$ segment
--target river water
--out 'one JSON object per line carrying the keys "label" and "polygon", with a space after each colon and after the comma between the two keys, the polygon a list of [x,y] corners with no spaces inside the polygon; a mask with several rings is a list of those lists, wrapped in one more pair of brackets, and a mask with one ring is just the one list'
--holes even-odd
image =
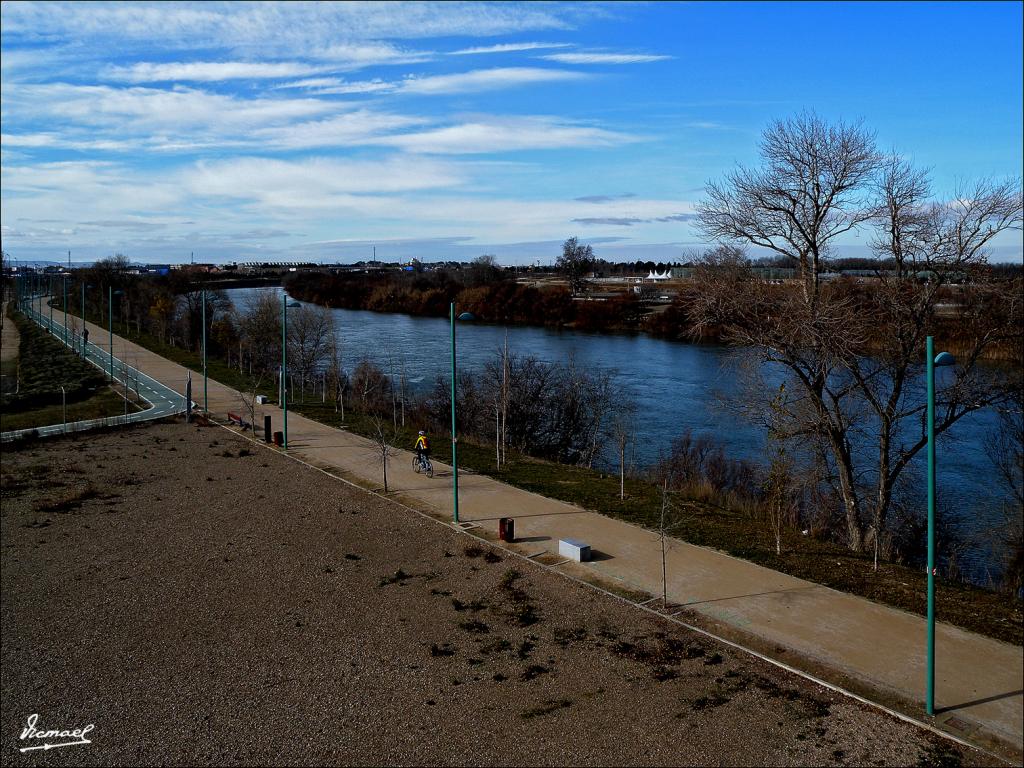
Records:
{"label": "river water", "polygon": [[[654,462],[682,432],[714,435],[724,446],[728,457],[761,462],[765,449],[765,430],[742,419],[734,405],[743,394],[737,369],[744,352],[720,345],[696,345],[662,340],[643,335],[604,335],[525,326],[504,327],[461,322],[456,326],[459,370],[480,370],[503,346],[507,332],[510,351],[548,362],[564,362],[572,356],[577,365],[618,371],[618,381],[630,389],[638,407],[635,461],[640,466]],[[366,357],[388,372],[392,359],[397,372],[403,363],[413,392],[421,393],[433,387],[437,376],[450,376],[450,327],[447,319],[336,309],[332,311],[342,347],[343,365],[348,371]],[[980,531],[996,519],[1001,492],[985,448],[986,438],[999,424],[994,413],[981,412],[968,415],[938,440],[938,491],[941,499],[969,530]],[[242,309],[253,294],[270,291],[280,296],[281,288],[247,288],[228,291],[234,304]],[[911,470],[923,482],[924,450]],[[977,560],[972,551],[967,560]]]}

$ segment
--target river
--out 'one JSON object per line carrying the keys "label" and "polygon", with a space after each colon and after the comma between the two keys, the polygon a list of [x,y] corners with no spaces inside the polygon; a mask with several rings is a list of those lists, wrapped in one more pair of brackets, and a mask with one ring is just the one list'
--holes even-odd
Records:
{"label": "river", "polygon": [[[728,457],[761,462],[765,449],[765,430],[746,421],[727,404],[742,396],[741,379],[736,370],[745,352],[724,346],[673,342],[642,335],[611,335],[522,326],[505,327],[461,322],[456,326],[459,370],[479,370],[503,346],[507,332],[510,351],[548,362],[564,362],[572,356],[577,365],[616,370],[619,382],[630,388],[638,407],[635,461],[640,466],[654,462],[682,432],[714,435],[724,446]],[[437,377],[450,375],[450,328],[448,320],[387,313],[333,309],[335,325],[341,341],[344,367],[349,370],[366,357],[387,371],[392,358],[397,371],[403,362],[413,392],[420,393],[432,388]],[[981,532],[997,519],[1001,493],[985,448],[986,438],[999,424],[994,413],[978,412],[967,416],[938,440],[938,497],[970,532]],[[281,288],[246,288],[227,291],[240,308],[257,292],[270,291],[280,296]],[[924,450],[911,469],[923,481]],[[967,558],[974,571],[981,567],[974,546]]]}

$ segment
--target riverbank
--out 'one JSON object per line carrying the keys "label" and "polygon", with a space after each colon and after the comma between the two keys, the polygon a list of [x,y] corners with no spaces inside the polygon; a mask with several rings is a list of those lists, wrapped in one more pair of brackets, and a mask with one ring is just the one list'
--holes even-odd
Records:
{"label": "riverbank", "polygon": [[[2,698],[18,720],[35,711],[49,728],[94,724],[90,745],[63,754],[73,764],[195,764],[575,764],[998,765],[994,759],[931,734],[539,568],[265,450],[221,430],[172,423],[22,449],[4,457]],[[5,766],[37,763],[11,738],[2,747]]]}
{"label": "riverbank", "polygon": [[[671,535],[694,544],[711,547],[769,568],[924,616],[925,576],[915,568],[882,562],[876,572],[870,557],[790,529],[784,533],[782,556],[775,555],[775,544],[768,522],[751,518],[744,511],[710,504],[706,500],[678,497],[673,501],[679,513],[672,519]],[[546,462],[510,452],[511,462],[500,470],[494,469],[494,448],[460,439],[460,465],[517,487],[654,530],[658,527],[661,505],[660,489],[654,484],[637,478],[627,478],[627,500],[618,500],[619,477],[580,467]],[[1017,645],[1024,645],[1024,614],[1020,601],[996,592],[940,579],[937,584],[940,619],[962,628]],[[376,427],[372,420],[349,409],[344,424],[332,405],[292,398],[289,409],[322,423],[372,438]],[[201,375],[202,356],[160,342],[149,335],[131,333],[130,340]],[[251,391],[253,380],[219,359],[208,360],[208,377],[232,388]],[[435,458],[450,462],[450,445],[446,435],[433,435]],[[415,440],[414,427],[398,430],[392,444],[410,448]],[[264,377],[256,392],[276,401],[276,385],[272,378]],[[193,398],[201,400],[199,379],[194,378]],[[115,322],[114,331],[120,335],[131,330]]]}

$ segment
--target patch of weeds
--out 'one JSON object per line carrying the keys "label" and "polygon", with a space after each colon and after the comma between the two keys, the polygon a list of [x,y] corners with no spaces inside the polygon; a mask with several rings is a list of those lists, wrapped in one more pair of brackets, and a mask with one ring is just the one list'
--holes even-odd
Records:
{"label": "patch of weeds", "polygon": [[705,655],[705,649],[700,646],[691,646],[686,649],[684,654],[686,659],[693,659],[701,657]]}
{"label": "patch of weeds", "polygon": [[524,660],[529,659],[532,652],[535,647],[535,644],[529,640],[523,640],[520,644],[517,650],[517,655],[519,659]]}
{"label": "patch of weeds", "polygon": [[490,632],[489,627],[484,623],[478,620],[475,619],[459,623],[460,628],[468,632],[475,634],[485,634]]}
{"label": "patch of weeds", "polygon": [[495,682],[502,682],[508,679],[504,674],[500,673],[495,673],[491,679]]}
{"label": "patch of weeds", "polygon": [[690,703],[693,710],[700,711],[716,708],[731,701],[719,692],[715,692],[709,696],[703,696]]}
{"label": "patch of weeds", "polygon": [[496,553],[490,550],[485,553],[483,557],[484,561],[490,564],[501,562],[503,558]]}
{"label": "patch of weeds", "polygon": [[516,581],[521,577],[521,573],[517,570],[513,568],[505,572],[497,585],[500,589],[507,590],[511,589]]}
{"label": "patch of weeds", "polygon": [[484,663],[484,659],[471,658],[466,661],[471,666],[478,666]]}
{"label": "patch of weeds", "polygon": [[933,737],[926,748],[919,753],[916,764],[916,768],[960,768],[963,764],[963,757],[960,751],[944,740]]}
{"label": "patch of weeds", "polygon": [[516,624],[523,627],[530,626],[540,621],[540,617],[537,613],[535,606],[531,603],[521,603],[515,604],[510,612],[510,616]]}
{"label": "patch of weeds", "polygon": [[408,574],[406,574],[400,567],[393,576],[381,577],[378,586],[382,587],[393,584],[399,584],[399,586],[403,586],[405,581],[412,577]]}
{"label": "patch of weeds", "polygon": [[704,664],[707,665],[717,665],[723,663],[723,658],[720,654],[716,652],[710,656],[705,659]]}
{"label": "patch of weeds", "polygon": [[564,648],[573,642],[585,641],[589,635],[586,629],[581,627],[575,629],[559,628],[555,628],[553,632],[553,638],[554,642]]}
{"label": "patch of weeds", "polygon": [[449,558],[454,556],[450,551],[446,550],[444,550],[443,555],[444,558]]}
{"label": "patch of weeds", "polygon": [[479,651],[485,655],[492,653],[502,652],[511,649],[511,643],[507,640],[502,638],[486,642],[481,645]]}
{"label": "patch of weeds", "polygon": [[33,509],[38,512],[64,513],[74,509],[80,508],[85,501],[96,498],[115,498],[115,495],[105,494],[91,483],[84,488],[53,499],[44,499],[33,503]]}
{"label": "patch of weeds", "polygon": [[234,458],[235,454],[229,449],[226,449],[220,453],[221,456],[227,458]]}
{"label": "patch of weeds", "polygon": [[442,590],[435,588],[431,588],[430,594],[440,596],[451,596],[451,591]]}
{"label": "patch of weeds", "polygon": [[360,555],[352,553],[346,553],[343,557],[347,560],[353,561],[357,561],[362,559]]}
{"label": "patch of weeds", "polygon": [[790,701],[794,701],[800,698],[799,692],[794,689],[788,688],[784,689],[776,683],[770,680],[763,678],[755,680],[755,685],[764,692],[771,698],[782,698]]}
{"label": "patch of weeds", "polygon": [[483,610],[486,606],[486,602],[478,599],[472,601],[468,603],[464,603],[457,598],[453,598],[451,602],[455,611],[460,612],[468,610],[475,613]]}
{"label": "patch of weeds", "polygon": [[830,703],[824,700],[815,698],[807,698],[802,702],[807,710],[808,716],[814,718],[823,718],[830,715]]}
{"label": "patch of weeds", "polygon": [[524,711],[521,715],[522,718],[529,719],[546,715],[551,713],[571,706],[571,701],[564,699],[558,700],[546,700],[543,705]]}
{"label": "patch of weeds", "polygon": [[521,681],[528,681],[534,679],[542,674],[548,673],[550,670],[545,666],[537,664],[531,664],[523,671],[520,677]]}
{"label": "patch of weeds", "polygon": [[472,544],[465,547],[463,551],[464,555],[469,558],[478,558],[484,554],[484,549],[478,545]]}
{"label": "patch of weeds", "polygon": [[243,448],[238,451],[237,457],[243,457],[255,455],[252,451],[247,448]]}
{"label": "patch of weeds", "polygon": [[659,682],[664,682],[676,678],[678,674],[676,670],[663,666],[659,666],[654,669],[653,676],[654,679]]}
{"label": "patch of weeds", "polygon": [[430,648],[430,655],[433,657],[449,657],[454,655],[456,651],[449,643],[444,643],[440,645],[432,644]]}

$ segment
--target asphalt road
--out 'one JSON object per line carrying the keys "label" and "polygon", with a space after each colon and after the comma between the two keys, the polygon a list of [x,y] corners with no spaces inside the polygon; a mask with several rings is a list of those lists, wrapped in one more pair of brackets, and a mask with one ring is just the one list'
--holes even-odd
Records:
{"label": "asphalt road", "polygon": [[[186,410],[186,402],[184,397],[160,382],[114,356],[113,371],[115,380],[133,390],[149,404],[149,408],[123,416],[101,418],[1,433],[5,442],[35,431],[42,437],[115,424],[136,423],[155,420],[181,413]],[[81,355],[82,342],[80,336],[69,329],[65,338],[65,329],[55,316],[52,323],[49,316],[37,310],[34,306],[26,311],[26,315],[53,334],[56,339],[63,342],[77,354]],[[90,342],[86,346],[84,358],[106,373],[110,373],[111,359],[109,352]]]}

